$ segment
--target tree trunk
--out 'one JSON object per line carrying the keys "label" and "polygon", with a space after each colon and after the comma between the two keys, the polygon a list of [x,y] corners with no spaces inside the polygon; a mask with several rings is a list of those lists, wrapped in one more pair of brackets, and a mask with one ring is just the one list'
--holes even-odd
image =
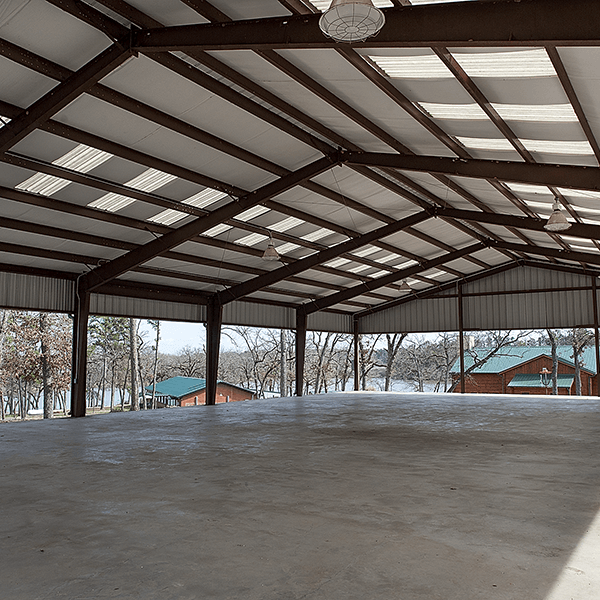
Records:
{"label": "tree trunk", "polygon": [[131,406],[130,410],[135,411],[139,410],[139,400],[138,393],[139,393],[137,376],[139,371],[137,345],[137,329],[138,321],[131,318],[129,320],[130,345],[131,383]]}
{"label": "tree trunk", "polygon": [[551,329],[546,329],[551,345],[552,371],[552,395],[558,395],[558,383],[557,385],[558,377],[558,355],[557,351],[558,347],[558,340],[556,334]]}
{"label": "tree trunk", "polygon": [[280,333],[280,381],[279,385],[280,391],[280,396],[286,396],[287,384],[286,359],[286,341],[285,330],[281,328]]}
{"label": "tree trunk", "polygon": [[44,419],[49,419],[53,417],[53,400],[49,382],[48,346],[46,340],[48,326],[46,313],[40,313],[40,327],[41,349],[42,384],[43,390],[43,415]]}

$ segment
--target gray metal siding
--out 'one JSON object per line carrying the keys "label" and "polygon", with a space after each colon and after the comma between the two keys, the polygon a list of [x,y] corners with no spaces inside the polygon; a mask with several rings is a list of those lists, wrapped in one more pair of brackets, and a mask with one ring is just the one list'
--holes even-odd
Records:
{"label": "gray metal siding", "polygon": [[319,312],[309,315],[307,326],[309,330],[316,331],[320,331],[346,333],[353,333],[353,319],[351,315],[347,315],[323,312]]}
{"label": "gray metal siding", "polygon": [[295,310],[288,308],[240,301],[236,301],[229,304],[225,305],[223,312],[223,323],[233,325],[275,328],[295,329],[296,323]]}
{"label": "gray metal siding", "polygon": [[438,298],[432,299],[418,300],[393,308],[387,311],[383,311],[364,317],[360,322],[360,333],[381,333],[404,332],[417,333],[446,331],[453,331],[458,329],[458,321],[457,302],[456,298]]}
{"label": "gray metal siding", "polygon": [[206,306],[189,304],[164,302],[153,300],[96,294],[92,294],[90,301],[90,312],[93,314],[113,316],[128,316],[140,318],[196,322],[206,321]]}
{"label": "gray metal siding", "polygon": [[0,306],[9,309],[38,310],[56,312],[73,312],[74,281],[36,276],[11,273],[0,273]]}

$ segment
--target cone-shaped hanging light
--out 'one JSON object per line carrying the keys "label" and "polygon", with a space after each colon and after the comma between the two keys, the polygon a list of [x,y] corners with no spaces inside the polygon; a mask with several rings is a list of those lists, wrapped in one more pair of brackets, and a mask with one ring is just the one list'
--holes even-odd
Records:
{"label": "cone-shaped hanging light", "polygon": [[280,259],[280,256],[276,249],[275,249],[272,236],[268,245],[262,257],[263,260],[270,261],[275,261]]}
{"label": "cone-shaped hanging light", "polygon": [[560,232],[568,230],[571,226],[570,221],[569,223],[561,210],[560,205],[558,198],[555,198],[555,201],[553,205],[553,211],[547,222],[544,226],[544,229],[551,232]]}
{"label": "cone-shaped hanging light", "polygon": [[319,25],[323,33],[337,41],[348,42],[362,41],[378,33],[386,22],[383,12],[374,6],[371,0],[333,0],[330,7],[322,16],[319,21]]}
{"label": "cone-shaped hanging light", "polygon": [[412,291],[412,289],[411,287],[406,280],[402,280],[402,282],[399,289],[401,290],[399,291]]}

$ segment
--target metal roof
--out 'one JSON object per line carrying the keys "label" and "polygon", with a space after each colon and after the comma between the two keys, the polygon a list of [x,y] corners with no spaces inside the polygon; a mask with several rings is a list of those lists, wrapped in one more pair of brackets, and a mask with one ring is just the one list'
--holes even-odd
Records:
{"label": "metal roof", "polygon": [[[185,310],[156,310],[154,314],[194,315],[189,306],[208,304],[210,297],[223,304],[254,303],[262,309],[326,311],[334,322],[465,279],[534,259],[548,268],[582,269],[594,277],[600,265],[600,184],[598,162],[600,155],[600,44],[594,24],[600,21],[600,7],[595,0],[570,0],[566,20],[562,0],[431,2],[392,0],[382,3],[387,23],[379,35],[363,43],[341,44],[324,37],[318,27],[320,2],[304,0],[84,0],[5,0],[0,7],[0,272],[70,282],[107,299],[93,302],[125,315],[135,305],[114,298],[185,304]],[[556,196],[573,225],[565,235],[543,230]],[[28,293],[1,301],[6,306],[48,307],[47,297]],[[271,264],[260,259],[271,238],[282,259]],[[287,326],[291,317],[284,313],[273,325]],[[413,292],[400,291],[401,280],[408,279]],[[248,325],[276,320],[256,317]],[[73,299],[57,299],[54,304],[64,306]]]}
{"label": "metal roof", "polygon": [[[507,387],[544,388],[548,387],[543,384],[539,374],[522,374],[516,374],[507,385]],[[574,381],[574,376],[565,374],[557,374],[557,388],[571,388]]]}
{"label": "metal roof", "polygon": [[[534,347],[520,346],[509,346],[501,349],[485,363],[471,372],[474,373],[488,373],[492,374],[501,373],[540,357],[546,357],[551,360],[552,353],[551,347],[539,346]],[[595,353],[595,348],[585,348],[581,356],[582,368],[591,373],[596,374]],[[465,369],[470,368],[475,363],[474,356],[478,359],[484,358],[490,352],[492,348],[477,348],[465,354]],[[559,346],[557,350],[559,361],[571,367],[575,367],[572,357],[573,351],[571,346]],[[457,360],[450,371],[454,373],[460,372],[460,361]]]}
{"label": "metal roof", "polygon": [[[206,379],[198,378],[176,376],[163,381],[156,383],[155,389],[158,396],[169,396],[173,398],[180,399],[186,395],[203,391],[206,389]],[[218,383],[253,393],[245,388],[219,380]],[[152,386],[146,386],[146,391],[152,393]]]}

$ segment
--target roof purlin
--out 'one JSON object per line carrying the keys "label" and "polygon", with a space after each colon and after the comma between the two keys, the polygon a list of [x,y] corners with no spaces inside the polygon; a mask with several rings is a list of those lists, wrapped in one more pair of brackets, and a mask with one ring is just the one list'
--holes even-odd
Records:
{"label": "roof purlin", "polygon": [[[363,42],[352,42],[350,46],[375,48],[429,46],[467,47],[480,46],[525,46],[568,45],[597,46],[600,42],[595,24],[600,21],[600,7],[595,0],[569,0],[569,19],[564,18],[564,0],[523,0],[517,3],[510,0],[500,0],[496,2],[469,2],[384,9],[386,24],[376,37]],[[210,25],[185,25],[137,32],[133,44],[136,50],[148,52],[201,49],[208,50],[269,48],[335,48],[339,44],[323,36],[318,26],[320,15],[307,15],[238,21],[221,26]]]}

